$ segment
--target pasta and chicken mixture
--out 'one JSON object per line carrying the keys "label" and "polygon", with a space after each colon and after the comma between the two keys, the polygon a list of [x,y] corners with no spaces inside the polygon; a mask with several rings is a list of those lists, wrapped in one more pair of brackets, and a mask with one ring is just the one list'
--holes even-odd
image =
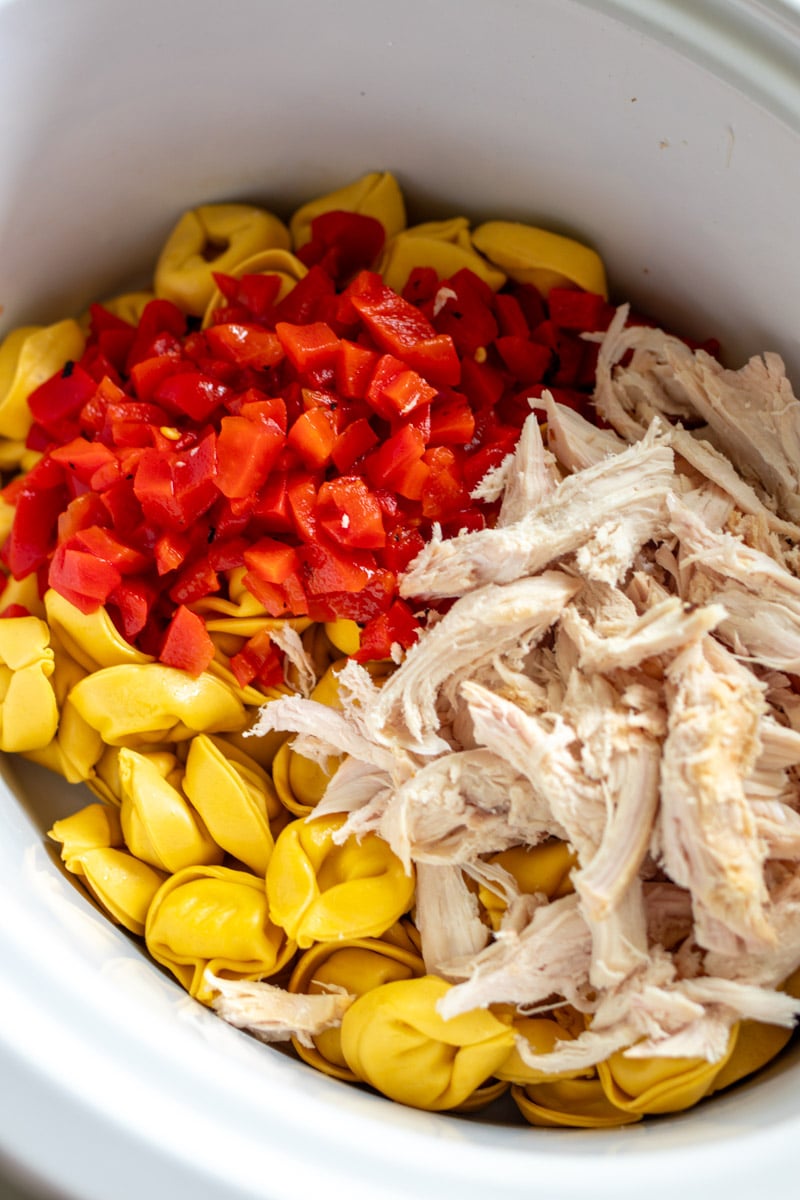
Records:
{"label": "pasta and chicken mixture", "polygon": [[161,251],[151,291],[114,297],[78,319],[14,330],[0,348],[0,463],[3,469],[0,745],[89,787],[97,799],[52,826],[66,870],[197,1000],[264,1041],[287,1041],[314,1068],[422,1109],[474,1112],[507,1092],[532,1125],[605,1128],[683,1109],[757,1071],[786,1045],[800,1007],[800,579],[800,406],[775,354],[725,370],[713,344],[693,346],[607,300],[603,265],[594,250],[540,228],[495,220],[474,228],[463,218],[408,227],[397,180],[376,172],[298,209],[288,223],[252,205],[206,205],[183,215]]}

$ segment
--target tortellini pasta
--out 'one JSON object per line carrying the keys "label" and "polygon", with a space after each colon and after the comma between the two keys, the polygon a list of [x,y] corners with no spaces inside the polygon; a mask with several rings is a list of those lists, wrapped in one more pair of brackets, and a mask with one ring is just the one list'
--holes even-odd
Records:
{"label": "tortellini pasta", "polygon": [[290,229],[295,249],[301,248],[311,238],[311,224],[314,218],[326,212],[338,210],[353,212],[376,219],[383,225],[387,241],[406,227],[405,207],[402,193],[394,176],[387,172],[372,172],[343,187],[301,206],[293,215],[290,222]]}
{"label": "tortellini pasta", "polygon": [[155,959],[171,971],[191,995],[207,1004],[212,1000],[213,989],[204,978],[206,972],[228,978],[262,979],[274,975],[289,962],[295,950],[294,944],[269,917],[263,881],[247,872],[223,866],[188,867],[169,877],[157,892],[148,911],[145,933],[148,950]]}
{"label": "tortellini pasta", "polygon": [[51,679],[54,669],[54,656],[46,623],[33,615],[0,620],[0,750],[7,752],[20,752],[43,749],[52,740],[58,725],[58,709]]}
{"label": "tortellini pasta", "polygon": [[289,823],[277,839],[266,875],[266,885],[271,920],[283,928],[300,948],[307,948],[315,941],[326,942],[349,938],[379,936],[409,909],[414,895],[414,880],[384,841],[373,833],[358,839],[351,837],[337,845],[336,835],[345,822],[342,816],[327,816]]}
{"label": "tortellini pasta", "polygon": [[[80,358],[84,347],[84,336],[76,321],[68,319],[46,327],[30,326],[21,327],[8,334],[0,347],[0,437],[18,441],[22,453],[22,444],[30,428],[32,420],[27,401],[32,392],[68,362]],[[9,468],[13,463],[3,464]]]}
{"label": "tortellini pasta", "polygon": [[421,266],[433,268],[440,279],[446,279],[463,269],[469,269],[495,291],[506,282],[506,275],[474,249],[468,219],[459,217],[445,221],[430,222],[407,229],[393,238],[385,248],[377,268],[387,284],[401,293],[412,270]]}
{"label": "tortellini pasta", "polygon": [[445,1021],[437,1014],[436,1003],[450,988],[446,982],[432,975],[391,982],[364,993],[348,1010],[342,1019],[341,1044],[346,1064],[357,1077],[393,1099],[413,1107],[439,1111],[460,1106],[497,1071],[513,1047],[514,1031],[487,1010],[476,1010]]}

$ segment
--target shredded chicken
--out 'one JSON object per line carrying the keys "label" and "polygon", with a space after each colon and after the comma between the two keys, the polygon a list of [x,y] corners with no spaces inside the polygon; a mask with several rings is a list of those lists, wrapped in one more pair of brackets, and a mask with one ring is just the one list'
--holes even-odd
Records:
{"label": "shredded chicken", "polygon": [[[737,1020],[792,1025],[800,1003],[778,989],[800,963],[800,638],[800,409],[776,356],[767,355],[734,372],[658,329],[628,326],[624,307],[601,337],[594,403],[610,428],[601,429],[545,394],[546,443],[532,414],[515,451],[481,481],[474,494],[501,502],[494,527],[427,544],[400,582],[404,597],[453,597],[445,616],[434,615],[382,688],[354,661],[339,673],[340,712],[296,696],[266,704],[256,728],[295,732],[294,748],[322,763],[344,758],[316,812],[346,815],[338,840],[377,831],[417,877],[416,916],[426,968],[452,983],[438,1006],[445,1019],[490,1004],[510,1004],[527,1014],[567,1003],[591,1018],[589,1028],[540,1055],[520,1040],[522,1059],[543,1072],[581,1072],[620,1050],[631,1056],[723,1058]],[[568,843],[575,861],[567,894],[528,893],[491,855],[518,846],[533,849],[554,839]],[[264,998],[259,1021],[299,1036],[322,1015],[303,1011],[301,1001],[347,1003],[346,997],[292,997],[299,1010],[284,1014]],[[498,930],[482,920],[475,885],[490,889],[506,908]]]}
{"label": "shredded chicken", "polygon": [[294,1036],[302,1045],[309,1047],[313,1045],[312,1037],[339,1025],[343,1016],[356,997],[339,991],[329,991],[316,994],[296,994],[266,982],[224,978],[207,971],[206,980],[215,993],[212,1003],[214,1010],[230,1024],[247,1029],[265,1042],[287,1041]]}

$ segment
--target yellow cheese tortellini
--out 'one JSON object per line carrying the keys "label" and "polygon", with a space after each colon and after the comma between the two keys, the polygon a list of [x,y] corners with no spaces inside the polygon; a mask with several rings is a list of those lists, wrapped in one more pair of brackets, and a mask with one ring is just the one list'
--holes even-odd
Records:
{"label": "yellow cheese tortellini", "polygon": [[595,1128],[607,1128],[634,1123],[641,1120],[641,1113],[623,1111],[609,1100],[599,1079],[593,1078],[568,1079],[511,1087],[511,1094],[521,1114],[531,1125],[544,1127]]}
{"label": "yellow cheese tortellini", "polygon": [[608,292],[604,266],[602,260],[595,250],[570,238],[539,228],[522,223],[505,221],[490,221],[479,226],[472,234],[473,243],[483,255],[517,282],[533,284],[542,294],[547,295],[552,287],[575,285],[587,291],[607,297]]}
{"label": "yellow cheese tortellini", "polygon": [[190,994],[209,1005],[215,993],[203,978],[207,967],[213,975],[229,978],[258,979],[273,976],[289,963],[296,948],[285,932],[270,920],[263,881],[248,872],[222,866],[188,867],[167,879],[154,898],[147,915],[145,938],[150,955],[171,971]]}
{"label": "yellow cheese tortellini", "polygon": [[359,1078],[395,1101],[434,1112],[454,1108],[462,1104],[496,1072],[513,1047],[513,1029],[487,1010],[475,1010],[445,1021],[438,1013],[436,1005],[451,986],[437,977],[425,976],[392,982],[369,991],[357,999],[343,1017],[341,1032],[342,1053],[349,1068]]}
{"label": "yellow cheese tortellini", "polygon": [[0,347],[0,437],[16,440],[22,444],[32,424],[32,418],[27,401],[32,392],[70,361],[81,358],[86,340],[76,320],[67,319],[45,327],[27,326],[19,328],[8,334]]}
{"label": "yellow cheese tortellini", "polygon": [[45,593],[44,602],[46,617],[49,627],[73,659],[89,673],[101,668],[132,663],[148,663],[153,661],[152,657],[138,650],[119,633],[105,608],[101,607],[90,613],[83,612],[51,588]]}
{"label": "yellow cheese tortellini", "polygon": [[47,835],[61,844],[61,857],[68,871],[78,870],[80,856],[88,850],[122,846],[124,841],[118,809],[106,804],[92,803],[66,818],[56,821]]}
{"label": "yellow cheese tortellini", "polygon": [[7,752],[22,752],[42,749],[54,738],[58,724],[58,709],[51,677],[56,667],[47,624],[36,616],[23,616],[0,619],[0,750]]}
{"label": "yellow cheese tortellini", "polygon": [[246,723],[244,707],[231,688],[207,672],[195,678],[177,669],[157,663],[130,663],[101,669],[87,676],[72,689],[71,700],[84,720],[100,733],[106,744],[139,746],[154,742],[184,740],[200,732],[220,732],[240,730]]}
{"label": "yellow cheese tortellini", "polygon": [[259,875],[265,875],[274,844],[269,818],[277,818],[282,811],[269,776],[252,760],[241,754],[235,756],[231,748],[225,753],[220,743],[205,734],[192,740],[186,760],[183,789],[216,843]]}
{"label": "yellow cheese tortellini", "polygon": [[341,815],[292,821],[278,836],[266,874],[266,886],[271,919],[283,928],[302,950],[316,941],[325,942],[351,938],[380,936],[410,908],[414,893],[414,881],[387,843],[371,832],[360,839],[350,837],[340,845],[334,839],[346,820]]}
{"label": "yellow cheese tortellini", "polygon": [[154,288],[157,296],[172,301],[184,312],[196,317],[203,317],[215,290],[214,272],[228,273],[239,264],[262,251],[270,249],[289,250],[289,234],[284,224],[274,215],[258,207],[242,204],[208,204],[185,212],[174,227],[162,249],[155,269]]}
{"label": "yellow cheese tortellini", "polygon": [[707,1094],[732,1052],[736,1038],[736,1031],[732,1030],[726,1054],[719,1062],[710,1063],[704,1058],[667,1058],[655,1057],[635,1058],[627,1057],[624,1052],[617,1052],[598,1065],[597,1072],[607,1098],[620,1110],[631,1114],[664,1113],[680,1111],[693,1106]]}
{"label": "yellow cheese tortellini", "polygon": [[[382,939],[365,938],[315,945],[299,958],[288,984],[288,991],[301,994],[316,994],[338,988],[350,995],[358,996],[392,981],[417,977],[425,974],[424,962],[419,954],[396,946]],[[340,1029],[334,1026],[313,1037],[313,1045],[309,1047],[296,1038],[291,1039],[296,1051],[303,1060],[327,1074],[343,1080],[355,1081],[357,1077],[347,1065],[342,1051]]]}
{"label": "yellow cheese tortellini", "polygon": [[113,921],[137,936],[144,936],[146,918],[153,899],[166,878],[164,873],[143,862],[124,849],[99,847],[85,851],[75,859],[75,871],[88,891]]}
{"label": "yellow cheese tortellini", "polygon": [[[534,847],[516,846],[491,856],[490,863],[501,867],[511,875],[522,894],[542,893],[551,901],[574,891],[570,876],[572,869],[577,863],[577,858],[567,843],[559,841],[549,841]],[[505,900],[487,886],[483,885],[479,889],[479,898],[493,929],[498,931],[506,908]]]}
{"label": "yellow cheese tortellini", "polygon": [[353,212],[376,219],[382,224],[387,240],[391,238],[405,227],[406,220],[403,196],[395,177],[390,172],[370,172],[346,186],[306,203],[294,213],[290,221],[290,228],[294,250],[299,249],[311,239],[311,221],[327,212],[334,211]]}
{"label": "yellow cheese tortellini", "polygon": [[467,218],[457,217],[444,221],[430,222],[412,227],[395,236],[386,246],[378,264],[378,270],[387,285],[398,292],[402,292],[412,271],[418,267],[431,267],[440,279],[447,279],[462,269],[469,269],[495,291],[500,289],[506,281],[506,275],[475,250]]}
{"label": "yellow cheese tortellini", "polygon": [[119,773],[121,792],[120,817],[126,844],[136,857],[158,868],[171,873],[193,865],[222,863],[224,852],[213,839],[200,816],[192,807],[180,788],[180,771],[176,769],[172,778],[161,773],[161,763],[154,761],[146,754],[124,747],[119,753]]}
{"label": "yellow cheese tortellini", "polygon": [[74,660],[54,637],[54,670],[50,679],[58,707],[58,724],[53,737],[45,746],[24,752],[25,757],[61,775],[70,783],[91,782],[97,763],[102,756],[104,747],[100,733],[85,721],[72,702],[71,693],[74,686],[86,677],[85,669]]}

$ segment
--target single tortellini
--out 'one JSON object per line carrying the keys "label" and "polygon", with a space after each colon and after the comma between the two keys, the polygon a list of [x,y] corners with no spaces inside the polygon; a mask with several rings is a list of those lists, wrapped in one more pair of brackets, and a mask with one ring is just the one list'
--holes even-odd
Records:
{"label": "single tortellini", "polygon": [[341,1046],[346,1063],[356,1077],[398,1102],[418,1108],[437,1111],[455,1108],[463,1103],[493,1076],[513,1048],[514,1030],[487,1010],[479,1009],[445,1020],[437,1012],[437,1002],[448,992],[450,985],[433,975],[392,982],[366,992],[345,1012],[341,1029]]}
{"label": "single tortellini", "polygon": [[[423,976],[426,970],[419,954],[396,946],[384,940],[369,938],[315,945],[299,958],[289,982],[288,991],[301,994],[317,994],[335,990],[358,996],[392,981]],[[342,1050],[340,1029],[334,1026],[314,1036],[310,1047],[297,1038],[292,1039],[297,1052],[303,1060],[327,1074],[343,1080],[354,1081],[358,1078],[348,1067]]]}
{"label": "single tortellini", "polygon": [[46,623],[36,616],[9,617],[0,621],[0,750],[7,752],[22,752],[38,750],[48,745],[55,735],[59,719],[57,702],[51,678],[55,669],[54,656]]}
{"label": "single tortellini", "polygon": [[32,392],[68,363],[81,357],[85,342],[84,336],[77,322],[70,318],[46,327],[32,326],[21,327],[8,334],[0,347],[0,437],[24,441],[32,423],[32,418],[27,401]]}
{"label": "single tortellini", "polygon": [[244,755],[224,752],[220,743],[206,735],[199,735],[191,743],[186,761],[182,787],[216,843],[260,876],[265,875],[274,844],[269,818],[277,818],[282,810],[269,777],[252,759],[246,760]]}
{"label": "single tortellini", "polygon": [[189,866],[222,863],[224,852],[213,839],[200,816],[187,801],[175,778],[164,777],[156,763],[147,755],[124,747],[119,753],[119,769],[121,792],[120,818],[127,848],[138,858],[160,869],[172,873]]}
{"label": "single tortellini", "polygon": [[613,1104],[606,1094],[599,1079],[594,1078],[565,1079],[512,1087],[511,1094],[522,1116],[533,1126],[564,1128],[608,1128],[634,1123],[641,1120],[641,1113],[624,1111]]}
{"label": "single tortellini", "polygon": [[395,236],[385,247],[377,268],[387,285],[401,293],[412,271],[419,267],[432,267],[440,280],[449,278],[462,269],[469,269],[495,291],[500,289],[506,281],[506,274],[484,258],[474,247],[468,220],[460,216],[443,221],[430,222],[412,227]]}
{"label": "single tortellini", "polygon": [[290,221],[290,230],[294,249],[298,250],[311,239],[311,221],[327,212],[344,211],[356,213],[374,218],[382,224],[387,240],[393,237],[405,227],[406,220],[404,200],[396,179],[390,172],[371,172],[345,186],[305,204],[294,213]]}
{"label": "single tortellini", "polygon": [[228,273],[255,254],[268,249],[288,250],[290,242],[287,228],[276,216],[258,207],[242,204],[209,204],[184,212],[164,244],[155,269],[154,288],[157,297],[172,300],[184,313],[202,318],[215,291],[214,272]]}
{"label": "single tortellini", "polygon": [[262,979],[274,975],[289,963],[296,948],[281,929],[270,920],[263,881],[247,872],[221,866],[189,867],[170,877],[156,894],[147,916],[145,935],[149,953],[171,971],[190,995],[210,1005],[214,992],[204,978],[206,968],[213,975],[237,979]]}
{"label": "single tortellini", "polygon": [[478,227],[472,234],[473,243],[482,254],[517,282],[533,284],[543,295],[547,295],[551,288],[575,285],[587,291],[607,297],[607,283],[602,260],[595,250],[570,238],[536,227],[521,223],[504,221],[490,221]]}
{"label": "single tortellini", "polygon": [[194,679],[181,670],[156,663],[133,663],[103,668],[87,676],[74,687],[69,696],[83,719],[100,733],[106,744],[140,746],[155,742],[185,740],[198,733],[235,731],[243,728],[247,721],[243,704],[228,685],[207,672]]}
{"label": "single tortellini", "polygon": [[[490,859],[491,864],[499,866],[511,875],[520,891],[525,894],[543,893],[550,900],[559,898],[575,890],[571,881],[571,872],[578,860],[567,843],[560,841],[550,841],[534,847],[517,846],[493,855]],[[486,912],[493,929],[498,930],[507,907],[504,898],[484,885],[479,888],[479,899]]]}
{"label": "single tortellini", "polygon": [[140,937],[144,935],[146,918],[152,901],[167,877],[165,873],[143,862],[124,849],[113,847],[99,847],[84,851],[75,857],[73,869],[89,892],[114,922]]}
{"label": "single tortellini", "polygon": [[721,1090],[758,1071],[780,1053],[792,1038],[794,1029],[766,1024],[752,1020],[742,1020],[736,1028],[734,1044],[721,1069],[714,1079],[708,1094]]}
{"label": "single tortellini", "polygon": [[143,653],[126,641],[119,633],[105,608],[101,607],[90,613],[84,613],[53,589],[48,589],[44,598],[46,616],[49,627],[73,659],[89,673],[101,668],[132,663],[148,663],[153,661],[152,656]]}
{"label": "single tortellini", "polygon": [[[120,756],[124,747],[104,746],[91,777],[87,782],[92,791],[104,802],[120,808],[122,803],[122,783],[120,771]],[[181,769],[177,759],[172,750],[159,745],[148,747],[138,747],[139,753],[145,754],[156,766],[162,777],[166,779],[180,779]]]}
{"label": "single tortellini", "polygon": [[86,670],[69,655],[52,632],[51,639],[54,656],[54,670],[50,680],[55,696],[58,712],[58,725],[51,740],[45,746],[24,752],[25,757],[61,775],[70,783],[87,782],[91,783],[96,765],[103,753],[104,745],[100,733],[85,721],[72,702],[71,693],[74,686],[86,677]]}
{"label": "single tortellini", "polygon": [[[516,1017],[513,1022],[514,1031],[518,1038],[524,1038],[534,1054],[546,1054],[552,1052],[559,1042],[573,1040],[573,1035],[557,1021],[549,1017]],[[520,1052],[516,1044],[508,1058],[496,1072],[498,1078],[517,1084],[525,1085],[551,1081],[556,1078],[563,1079],[579,1076],[594,1075],[594,1070],[583,1070],[567,1072],[559,1072],[557,1076],[528,1066]]]}
{"label": "single tortellini", "polygon": [[278,837],[266,872],[266,886],[271,919],[283,928],[302,950],[316,941],[325,942],[351,938],[379,936],[410,909],[414,893],[414,877],[406,873],[402,864],[386,842],[371,832],[359,839],[351,836],[340,845],[334,839],[346,820],[342,815],[292,821]]}
{"label": "single tortellini", "polygon": [[[304,264],[294,255],[285,249],[268,249],[245,259],[226,273],[240,279],[246,275],[265,275],[278,276],[279,286],[275,299],[276,303],[283,299],[308,272]],[[205,311],[202,323],[204,329],[213,324],[215,311],[224,306],[225,301],[221,291],[215,287]]]}
{"label": "single tortellini", "polygon": [[106,804],[92,803],[66,818],[56,821],[48,832],[48,837],[62,844],[60,852],[66,869],[72,872],[80,871],[80,858],[87,850],[122,846],[124,842],[118,809]]}

